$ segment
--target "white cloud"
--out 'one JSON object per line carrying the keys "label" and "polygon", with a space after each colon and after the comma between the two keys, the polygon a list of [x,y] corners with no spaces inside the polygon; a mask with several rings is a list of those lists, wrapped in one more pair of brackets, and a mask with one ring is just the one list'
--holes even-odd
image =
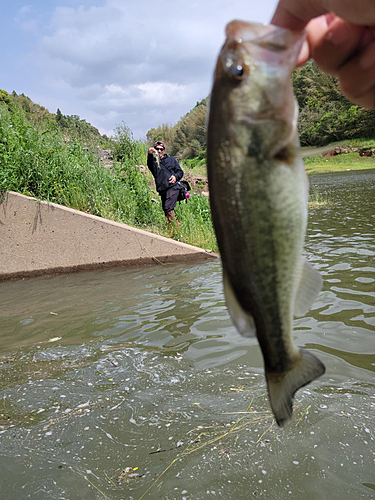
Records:
{"label": "white cloud", "polygon": [[[201,2],[180,0],[165,0],[156,4],[150,0],[133,2],[120,0],[105,0],[100,6],[57,7],[41,33],[38,48],[33,52],[32,63],[35,68],[35,60],[42,79],[39,94],[47,96],[66,114],[78,114],[101,129],[107,131],[123,120],[133,130],[135,135],[144,135],[148,129],[164,122],[175,122],[209,92],[215,60],[224,38],[225,23],[236,17],[267,21],[277,0],[266,0],[258,7],[247,0],[233,0],[229,3],[222,0]],[[22,15],[26,19],[34,13],[26,6]],[[62,110],[65,103],[68,111]]]}
{"label": "white cloud", "polygon": [[167,105],[183,101],[185,101],[189,91],[189,86],[174,83],[164,82],[148,82],[132,86],[142,91],[142,95],[141,98],[143,102],[160,105]]}

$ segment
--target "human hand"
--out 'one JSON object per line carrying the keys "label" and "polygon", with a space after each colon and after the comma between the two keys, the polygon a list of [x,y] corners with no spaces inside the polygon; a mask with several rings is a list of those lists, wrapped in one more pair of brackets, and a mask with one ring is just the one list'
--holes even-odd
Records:
{"label": "human hand", "polygon": [[169,181],[172,185],[173,184],[176,182],[176,178],[173,174],[169,179]]}
{"label": "human hand", "polygon": [[156,152],[155,148],[151,147],[148,149],[148,153],[151,154],[157,153]]}
{"label": "human hand", "polygon": [[293,30],[300,30],[306,27],[307,35],[307,40],[302,48],[297,65],[303,65],[309,57],[313,58],[321,69],[333,75],[338,77],[343,94],[354,103],[369,109],[375,109],[375,0],[324,0],[280,0],[270,23]]}

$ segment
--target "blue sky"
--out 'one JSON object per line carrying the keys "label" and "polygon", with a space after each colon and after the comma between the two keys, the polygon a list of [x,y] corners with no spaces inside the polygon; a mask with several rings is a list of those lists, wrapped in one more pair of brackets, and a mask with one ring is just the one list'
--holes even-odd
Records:
{"label": "blue sky", "polygon": [[143,138],[148,130],[163,123],[174,124],[200,100],[208,95],[212,82],[212,74],[218,52],[223,41],[225,24],[234,19],[263,22],[269,22],[277,0],[208,0],[204,1],[168,0],[105,0],[97,1],[79,0],[41,0],[32,2],[13,0],[2,5],[0,24],[0,41],[2,49],[2,62],[0,72],[0,87],[9,92],[23,93],[52,112],[60,108],[63,114],[76,114],[110,136],[117,125],[123,122],[132,130],[136,138]]}

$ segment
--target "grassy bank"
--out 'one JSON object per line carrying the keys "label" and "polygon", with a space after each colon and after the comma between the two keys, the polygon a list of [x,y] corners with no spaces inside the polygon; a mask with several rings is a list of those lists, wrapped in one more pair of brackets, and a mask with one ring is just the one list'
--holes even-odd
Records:
{"label": "grassy bank", "polygon": [[27,121],[23,109],[10,109],[0,103],[0,192],[11,190],[40,199],[53,202],[92,214],[147,230],[182,241],[216,251],[217,247],[209,214],[209,203],[206,197],[194,194],[187,204],[177,205],[176,212],[181,224],[181,230],[171,232],[161,208],[160,198],[150,189],[148,181],[136,165],[145,163],[145,145],[134,140],[126,127],[118,127],[115,139],[115,160],[111,169],[104,168],[92,150],[82,145],[80,141],[67,139],[63,133],[55,128],[41,132],[35,125]]}
{"label": "grassy bank", "polygon": [[348,153],[327,158],[320,156],[316,156],[304,159],[306,170],[308,174],[315,174],[335,172],[343,172],[353,170],[358,170],[375,169],[375,157],[360,157],[358,153]]}
{"label": "grassy bank", "polygon": [[[348,153],[343,153],[331,156],[318,155],[304,158],[305,167],[308,174],[339,172],[343,172],[351,170],[358,170],[375,169],[375,156],[360,156],[358,152],[350,152]],[[203,176],[207,176],[206,158],[205,153],[201,153],[197,158],[182,161],[185,172]],[[337,147],[355,148],[358,149],[375,148],[375,139],[356,139],[346,142],[331,143],[332,151]]]}
{"label": "grassy bank", "polygon": [[[365,170],[375,168],[375,156],[360,156],[359,151],[347,152],[331,156],[318,155],[309,157],[304,159],[305,168],[308,174],[326,173],[337,172],[342,172],[354,170]],[[333,151],[336,147],[348,150],[356,148],[358,150],[375,148],[375,139],[355,139],[344,143],[342,142],[330,144]]]}

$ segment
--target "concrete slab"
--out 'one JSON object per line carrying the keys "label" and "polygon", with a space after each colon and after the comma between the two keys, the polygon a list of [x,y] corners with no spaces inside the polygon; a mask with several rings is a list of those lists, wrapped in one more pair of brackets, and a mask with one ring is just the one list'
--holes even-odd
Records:
{"label": "concrete slab", "polygon": [[74,272],[78,270],[130,265],[159,264],[215,259],[217,255],[198,248],[119,223],[88,214],[53,203],[50,203],[9,191],[0,200],[0,280],[55,273]]}

